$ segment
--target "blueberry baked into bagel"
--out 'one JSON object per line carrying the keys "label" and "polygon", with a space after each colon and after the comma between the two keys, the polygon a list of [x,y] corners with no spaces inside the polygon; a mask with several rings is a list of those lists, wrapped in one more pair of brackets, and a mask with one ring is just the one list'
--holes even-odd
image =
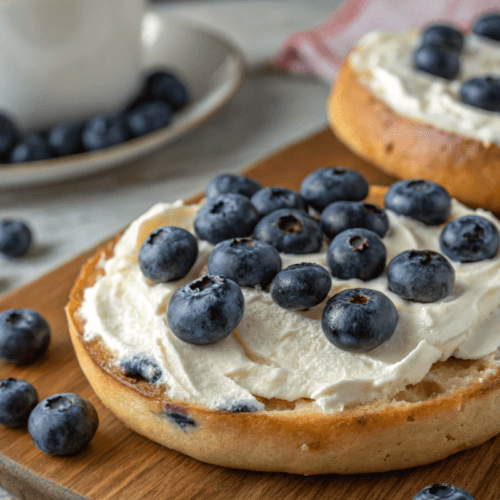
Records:
{"label": "blueberry baked into bagel", "polygon": [[329,167],[315,171],[304,180],[299,193],[278,187],[264,188],[243,177],[225,176],[212,180],[203,203],[191,205],[181,202],[156,204],[85,264],[74,286],[66,310],[73,344],[84,374],[103,403],[130,428],[163,445],[209,463],[235,468],[303,474],[380,472],[426,464],[482,443],[500,432],[500,328],[500,290],[499,221],[488,212],[466,208],[435,183],[424,180],[401,181],[388,188],[370,187],[361,175],[347,168]]}

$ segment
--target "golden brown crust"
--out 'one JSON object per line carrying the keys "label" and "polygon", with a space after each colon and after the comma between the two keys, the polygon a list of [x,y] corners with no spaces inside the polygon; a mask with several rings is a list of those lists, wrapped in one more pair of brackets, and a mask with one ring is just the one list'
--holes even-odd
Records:
{"label": "golden brown crust", "polygon": [[494,144],[486,146],[480,141],[442,130],[431,125],[401,116],[389,106],[374,96],[359,80],[358,75],[346,59],[343,63],[329,97],[327,109],[330,123],[337,136],[357,154],[371,161],[384,171],[399,178],[425,178],[444,185],[451,195],[472,208],[480,207],[500,214],[500,147]]}
{"label": "golden brown crust", "polygon": [[[302,474],[378,472],[427,464],[486,441],[500,432],[500,366],[493,362],[494,369],[481,381],[477,379],[443,395],[439,395],[432,380],[424,381],[418,389],[426,396],[419,402],[406,402],[403,395],[391,402],[375,402],[331,414],[320,413],[309,405],[284,404],[280,410],[245,413],[212,411],[195,404],[165,399],[160,389],[124,376],[111,362],[111,354],[98,339],[88,343],[83,340],[83,323],[78,314],[85,288],[92,286],[102,270],[99,266],[103,251],[106,259],[113,255],[115,239],[86,263],[72,290],[66,310],[71,337],[80,366],[97,395],[108,408],[129,427],[154,441],[208,463],[235,468],[266,471],[278,471]],[[487,362],[450,360],[432,367],[435,374],[447,367],[458,372],[458,380],[472,365],[479,371],[485,368]],[[372,187],[370,201],[380,204],[385,190]],[[413,385],[413,395],[420,394]],[[272,407],[281,407],[275,400]]]}

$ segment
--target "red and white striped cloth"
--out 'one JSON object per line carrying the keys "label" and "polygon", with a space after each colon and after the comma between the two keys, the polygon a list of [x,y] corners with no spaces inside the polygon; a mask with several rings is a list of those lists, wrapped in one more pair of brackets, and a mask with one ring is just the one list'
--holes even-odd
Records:
{"label": "red and white striped cloth", "polygon": [[458,26],[465,32],[470,31],[474,19],[480,14],[500,9],[500,0],[347,0],[330,18],[312,30],[293,34],[284,41],[273,59],[276,65],[295,72],[304,73],[314,73],[332,81],[342,60],[365,33],[376,29],[391,32],[400,32],[413,27],[418,28],[433,22],[445,22]]}

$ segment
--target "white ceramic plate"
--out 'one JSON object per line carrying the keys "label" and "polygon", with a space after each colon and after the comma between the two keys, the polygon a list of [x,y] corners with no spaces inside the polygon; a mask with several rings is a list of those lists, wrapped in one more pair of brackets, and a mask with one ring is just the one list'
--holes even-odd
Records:
{"label": "white ceramic plate", "polygon": [[241,84],[244,76],[244,62],[240,52],[224,39],[178,20],[164,12],[160,13],[149,12],[144,18],[142,38],[145,54],[145,68],[169,67],[188,85],[191,101],[185,109],[175,114],[172,123],[167,127],[152,133],[103,150],[36,162],[0,165],[0,189],[50,183],[87,175],[125,163],[145,155],[157,148],[172,142],[210,117],[233,96]]}

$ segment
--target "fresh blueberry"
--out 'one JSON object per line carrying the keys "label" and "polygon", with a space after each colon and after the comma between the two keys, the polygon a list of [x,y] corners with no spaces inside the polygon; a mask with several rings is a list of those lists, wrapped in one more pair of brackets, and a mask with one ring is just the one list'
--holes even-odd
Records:
{"label": "fresh blueberry", "polygon": [[427,27],[422,34],[422,45],[429,44],[441,45],[449,50],[453,50],[459,52],[462,50],[464,42],[464,37],[461,31],[449,25],[441,24],[434,24]]}
{"label": "fresh blueberry", "polygon": [[45,160],[51,158],[51,151],[45,138],[41,134],[35,133],[25,138],[18,143],[11,152],[10,159],[10,163],[20,163]]}
{"label": "fresh blueberry", "polygon": [[244,298],[239,286],[231,280],[217,276],[206,276],[187,283],[174,293],[167,306],[167,318],[168,324],[174,335],[184,342],[201,345],[215,343],[225,338],[235,329],[242,319],[244,310]]}
{"label": "fresh blueberry", "polygon": [[245,238],[226,240],[217,244],[211,253],[208,262],[208,274],[214,276],[221,276],[232,280],[241,286],[252,286],[259,285],[264,288],[269,284],[280,270],[282,265],[280,255],[277,249],[266,243],[256,240]]}
{"label": "fresh blueberry", "polygon": [[468,492],[451,484],[442,483],[438,483],[427,487],[426,487],[419,491],[413,498],[413,500],[475,500],[473,496]]}
{"label": "fresh blueberry", "polygon": [[391,337],[396,327],[398,316],[396,308],[391,300],[381,292],[369,289],[357,288],[342,291],[334,295],[327,303],[323,312],[321,322],[323,331],[330,342],[340,349],[351,352],[366,353],[378,347]]}
{"label": "fresh blueberry", "polygon": [[292,208],[305,210],[305,206],[301,197],[297,192],[281,187],[265,187],[256,192],[251,198],[251,202],[262,216],[266,215],[275,210],[282,208]]}
{"label": "fresh blueberry", "polygon": [[463,103],[489,111],[500,112],[500,78],[488,76],[484,77],[477,77],[463,82],[460,89],[460,98]]}
{"label": "fresh blueberry", "polygon": [[302,183],[300,193],[304,201],[309,205],[313,207],[316,211],[320,212],[329,204],[339,200],[361,201],[367,196],[369,187],[367,182],[363,175],[356,171],[351,169],[339,167],[331,167],[318,169],[306,177]]}
{"label": "fresh blueberry", "polygon": [[98,427],[98,415],[93,405],[88,401],[73,393],[61,393],[49,397],[41,401],[30,414],[28,422],[28,431],[34,443],[42,452],[52,455],[67,455],[76,453],[83,449],[93,437]]}
{"label": "fresh blueberry", "polygon": [[282,308],[294,311],[302,311],[313,307],[321,303],[326,297],[331,289],[332,281],[328,271],[319,265],[310,263],[303,263],[290,266],[278,273],[272,282],[270,292],[272,299]]}
{"label": "fresh blueberry", "polygon": [[160,380],[162,375],[161,369],[154,359],[152,359],[143,354],[140,354],[121,360],[121,369],[125,376],[133,378],[141,378],[145,380],[150,384],[154,384]]}
{"label": "fresh blueberry", "polygon": [[459,69],[459,52],[448,49],[441,45],[427,43],[421,45],[414,51],[413,58],[416,69],[446,79],[453,79],[458,75]]}
{"label": "fresh blueberry", "polygon": [[475,22],[473,28],[473,33],[479,36],[485,37],[496,41],[500,41],[500,12],[493,12],[484,15],[478,18]]}
{"label": "fresh blueberry", "polygon": [[262,188],[261,184],[254,180],[246,176],[229,174],[221,174],[211,180],[207,186],[205,194],[206,198],[214,197],[221,194],[230,193],[240,194],[250,198],[258,191]]}
{"label": "fresh blueberry", "polygon": [[191,233],[184,229],[178,227],[168,226],[164,226],[154,230],[146,239],[141,247],[138,257],[140,268],[145,277],[154,283],[163,283],[180,279],[184,277],[190,270],[196,261],[198,254],[197,240]]}
{"label": "fresh blueberry", "polygon": [[225,193],[209,198],[200,209],[197,213],[194,220],[194,226],[195,232],[200,239],[207,241],[214,245],[224,240],[234,238],[243,237],[247,237],[251,235],[259,218],[258,212],[253,206],[248,198],[240,194],[230,193]]}
{"label": "fresh blueberry", "polygon": [[79,122],[65,122],[55,126],[48,132],[48,142],[49,146],[56,156],[66,156],[78,153],[81,148],[81,135],[83,124]]}
{"label": "fresh blueberry", "polygon": [[24,256],[28,251],[32,242],[32,234],[30,228],[24,221],[13,219],[0,220],[0,254],[5,256],[14,258]]}
{"label": "fresh blueberry", "polygon": [[422,222],[427,225],[439,225],[446,221],[449,215],[451,207],[451,198],[447,191],[441,186],[431,181],[425,180],[415,179],[413,180],[402,180],[391,185],[384,198],[385,208],[393,211],[398,214],[407,216]]}
{"label": "fresh blueberry", "polygon": [[140,104],[125,115],[125,123],[132,137],[136,137],[141,136],[162,128],[170,124],[172,116],[172,108],[166,102],[160,101],[153,101]]}
{"label": "fresh blueberry", "polygon": [[27,424],[29,415],[38,402],[38,396],[34,387],[26,381],[13,378],[8,378],[0,381],[0,424],[12,428],[23,426]]}
{"label": "fresh blueberry", "polygon": [[22,364],[30,363],[40,356],[47,350],[50,340],[51,331],[47,322],[40,314],[33,310],[29,309],[9,309],[0,313],[0,359],[7,363]]}
{"label": "fresh blueberry", "polygon": [[160,100],[168,103],[173,110],[177,111],[185,107],[189,101],[188,90],[186,86],[177,76],[170,72],[166,71],[157,71],[147,76],[145,93],[148,101]]}
{"label": "fresh blueberry", "polygon": [[258,223],[254,231],[254,238],[272,245],[280,252],[291,254],[305,254],[318,252],[322,244],[323,236],[320,226],[316,220],[311,217],[304,211],[295,209],[279,209],[263,217]]}
{"label": "fresh blueberry", "polygon": [[81,139],[83,147],[86,151],[93,151],[113,146],[125,142],[128,138],[128,133],[121,114],[106,114],[93,117],[86,122],[83,127]]}
{"label": "fresh blueberry", "polygon": [[495,226],[485,218],[474,215],[469,215],[458,218],[451,221],[444,227],[440,237],[440,243],[441,251],[449,258],[454,261],[463,262],[474,262],[493,258],[497,253],[499,246],[499,233]]}
{"label": "fresh blueberry", "polygon": [[253,403],[246,401],[232,400],[221,406],[218,409],[222,411],[225,411],[233,413],[245,413],[254,412],[258,411]]}
{"label": "fresh blueberry", "polygon": [[384,244],[377,234],[367,229],[359,228],[355,228],[344,231],[336,236],[331,242],[328,249],[328,263],[332,276],[343,280],[354,279],[360,279],[366,281],[376,278],[384,271],[386,262],[387,252]]}
{"label": "fresh blueberry", "polygon": [[21,135],[13,121],[4,114],[0,114],[0,160],[8,160],[11,152],[20,139]]}
{"label": "fresh blueberry", "polygon": [[425,303],[435,302],[449,295],[454,286],[455,272],[448,260],[440,253],[428,250],[408,250],[399,254],[392,259],[387,268],[388,284],[391,291],[405,299]]}
{"label": "fresh blueberry", "polygon": [[387,215],[383,209],[375,205],[361,202],[349,201],[338,201],[327,206],[323,211],[321,215],[321,226],[324,232],[329,238],[333,238],[338,234],[348,229],[355,228],[364,228],[372,231],[382,238],[387,233],[389,226]]}

